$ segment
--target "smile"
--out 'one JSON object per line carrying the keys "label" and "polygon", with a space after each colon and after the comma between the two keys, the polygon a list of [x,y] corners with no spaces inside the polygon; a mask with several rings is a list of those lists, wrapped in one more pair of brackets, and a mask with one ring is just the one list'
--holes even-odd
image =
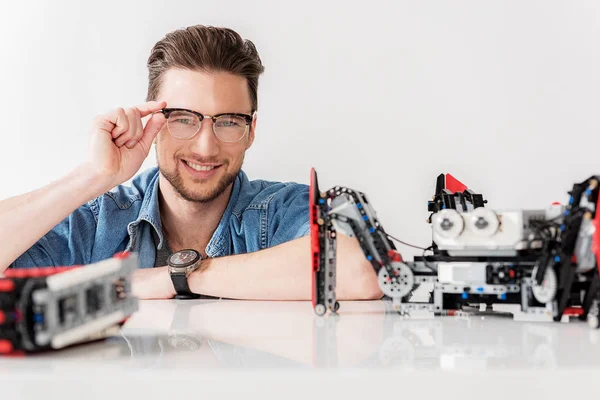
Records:
{"label": "smile", "polygon": [[204,166],[192,163],[184,160],[185,163],[191,168],[197,171],[209,171],[217,167],[219,166],[217,166],[211,165],[213,166]]}

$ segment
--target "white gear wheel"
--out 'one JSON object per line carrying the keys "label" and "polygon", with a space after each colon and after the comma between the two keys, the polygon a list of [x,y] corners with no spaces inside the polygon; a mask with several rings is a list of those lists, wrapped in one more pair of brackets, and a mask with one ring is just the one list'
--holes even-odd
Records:
{"label": "white gear wheel", "polygon": [[390,278],[387,269],[384,267],[381,268],[378,275],[380,287],[384,294],[393,298],[403,297],[409,294],[413,289],[415,280],[413,272],[405,263],[399,262],[392,262],[391,266],[394,271],[394,276]]}
{"label": "white gear wheel", "polygon": [[535,266],[532,272],[532,277],[533,283],[532,290],[534,298],[539,302],[545,304],[551,301],[555,298],[557,291],[557,277],[555,272],[553,268],[549,267],[546,269],[543,280],[540,286],[535,283],[535,277],[538,270],[538,266]]}
{"label": "white gear wheel", "polygon": [[499,227],[500,223],[497,214],[492,210],[481,207],[474,209],[471,214],[470,221],[470,230],[475,234],[482,237],[489,237],[495,234]]}
{"label": "white gear wheel", "polygon": [[464,221],[462,216],[454,209],[444,209],[433,215],[433,228],[438,235],[445,238],[454,239],[460,235],[464,228]]}

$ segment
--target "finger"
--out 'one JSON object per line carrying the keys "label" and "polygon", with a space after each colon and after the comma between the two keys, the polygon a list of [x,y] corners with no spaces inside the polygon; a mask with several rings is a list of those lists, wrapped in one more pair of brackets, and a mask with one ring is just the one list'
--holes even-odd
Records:
{"label": "finger", "polygon": [[125,110],[125,113],[128,121],[129,129],[120,136],[115,142],[118,147],[122,147],[124,144],[133,139],[136,133],[136,123],[135,121],[137,117],[136,112],[133,108],[129,108]]}
{"label": "finger", "polygon": [[150,114],[160,110],[166,107],[166,102],[164,101],[151,101],[144,103],[136,107],[140,112],[141,113],[141,117],[144,117]]}
{"label": "finger", "polygon": [[105,118],[109,123],[113,124],[113,127],[110,132],[113,139],[117,138],[129,129],[129,125],[127,117],[123,108],[118,108],[106,115]]}
{"label": "finger", "polygon": [[143,148],[146,153],[148,153],[152,143],[157,135],[161,130],[167,121],[163,113],[158,113],[153,115],[146,125],[141,139],[139,143]]}
{"label": "finger", "polygon": [[99,129],[102,131],[104,131],[112,137],[112,132],[116,125],[112,122],[110,122],[110,117],[109,119],[108,114],[103,114],[105,115],[100,115],[94,118],[92,125],[93,129]]}
{"label": "finger", "polygon": [[135,133],[133,137],[127,142],[125,144],[126,147],[130,148],[130,149],[134,147],[141,138],[143,134],[144,129],[140,112],[137,108],[134,108],[133,110],[135,114],[135,121],[130,122],[135,125]]}

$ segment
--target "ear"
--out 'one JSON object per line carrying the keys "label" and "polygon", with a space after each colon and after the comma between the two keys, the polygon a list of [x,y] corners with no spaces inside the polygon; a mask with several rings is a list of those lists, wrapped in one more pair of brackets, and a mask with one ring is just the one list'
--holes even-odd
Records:
{"label": "ear", "polygon": [[257,121],[257,115],[256,111],[255,111],[252,122],[249,129],[248,140],[247,144],[246,145],[246,150],[248,150],[252,145],[255,138],[255,133]]}

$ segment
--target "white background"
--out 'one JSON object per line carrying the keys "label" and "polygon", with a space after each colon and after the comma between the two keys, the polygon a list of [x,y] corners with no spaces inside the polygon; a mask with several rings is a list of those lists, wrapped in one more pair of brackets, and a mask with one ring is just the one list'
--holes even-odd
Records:
{"label": "white background", "polygon": [[[36,189],[58,178],[85,159],[90,122],[95,115],[119,106],[131,106],[144,101],[147,84],[146,60],[152,45],[169,31],[198,23],[231,27],[256,44],[266,69],[260,80],[257,140],[246,156],[244,168],[250,178],[308,183],[310,167],[317,167],[322,189],[341,184],[363,191],[368,195],[387,231],[411,242],[425,246],[431,242],[425,203],[433,193],[436,175],[448,171],[488,198],[494,208],[537,208],[565,199],[572,184],[600,172],[598,109],[600,105],[600,1],[440,1],[340,2],[312,1],[280,2],[276,1],[183,1],[3,2],[0,14],[0,111],[2,118],[0,149],[1,199]],[[155,164],[153,150],[143,169]]]}

